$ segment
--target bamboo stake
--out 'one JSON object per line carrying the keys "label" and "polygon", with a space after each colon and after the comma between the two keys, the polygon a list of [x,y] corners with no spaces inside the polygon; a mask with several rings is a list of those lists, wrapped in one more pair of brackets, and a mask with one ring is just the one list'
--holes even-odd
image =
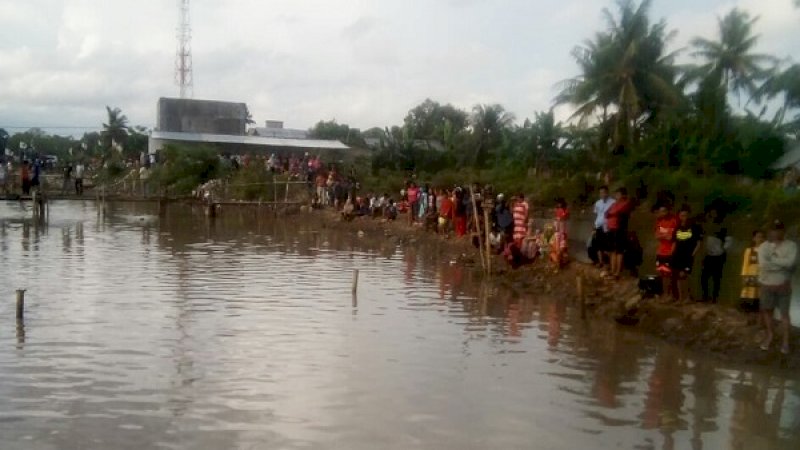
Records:
{"label": "bamboo stake", "polygon": [[488,209],[484,207],[483,209],[484,217],[485,235],[486,243],[486,247],[487,273],[491,275],[491,246],[489,224],[489,213]]}
{"label": "bamboo stake", "polygon": [[357,293],[358,285],[359,271],[358,269],[354,269],[353,273],[352,288],[352,294],[355,296]]}
{"label": "bamboo stake", "polygon": [[475,227],[476,232],[478,235],[479,250],[482,269],[486,272],[486,264],[484,258],[483,241],[480,235],[480,222],[477,213],[477,204],[475,198],[474,190],[473,186],[470,186],[471,199],[473,210],[473,216]]}
{"label": "bamboo stake", "polygon": [[579,307],[581,319],[586,319],[585,297],[584,286],[584,278],[583,271],[579,270],[576,280],[576,284],[578,297]]}
{"label": "bamboo stake", "polygon": [[20,321],[24,319],[24,303],[25,289],[16,289],[16,319]]}

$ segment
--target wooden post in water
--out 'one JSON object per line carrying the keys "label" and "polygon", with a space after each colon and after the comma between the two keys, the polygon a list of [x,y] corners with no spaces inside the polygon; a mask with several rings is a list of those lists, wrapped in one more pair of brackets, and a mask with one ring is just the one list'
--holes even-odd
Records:
{"label": "wooden post in water", "polygon": [[491,247],[490,230],[489,211],[488,207],[484,206],[483,208],[484,218],[485,233],[486,245],[485,244],[486,252],[486,267],[487,273],[491,274]]}
{"label": "wooden post in water", "polygon": [[579,268],[578,273],[576,280],[576,284],[579,306],[581,320],[586,318],[585,300],[584,283],[584,276],[583,271]]}
{"label": "wooden post in water", "polygon": [[32,202],[33,206],[32,211],[33,217],[36,218],[40,212],[38,204],[38,190],[34,189],[31,193]]}
{"label": "wooden post in water", "polygon": [[20,321],[24,319],[24,303],[25,289],[16,289],[16,320]]}
{"label": "wooden post in water", "polygon": [[354,269],[353,273],[352,288],[352,293],[354,296],[357,295],[359,273],[358,269]]}

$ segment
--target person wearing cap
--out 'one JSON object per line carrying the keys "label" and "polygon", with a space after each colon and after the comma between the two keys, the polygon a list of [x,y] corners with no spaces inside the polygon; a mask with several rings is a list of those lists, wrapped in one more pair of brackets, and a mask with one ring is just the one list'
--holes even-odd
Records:
{"label": "person wearing cap", "polygon": [[769,233],[768,240],[758,248],[758,254],[760,294],[760,307],[767,334],[761,348],[768,351],[773,337],[773,318],[775,309],[779,310],[781,318],[780,328],[782,335],[781,353],[789,354],[789,347],[790,317],[789,313],[792,290],[791,289],[791,279],[797,263],[797,244],[785,239],[785,227],[783,223],[776,220]]}

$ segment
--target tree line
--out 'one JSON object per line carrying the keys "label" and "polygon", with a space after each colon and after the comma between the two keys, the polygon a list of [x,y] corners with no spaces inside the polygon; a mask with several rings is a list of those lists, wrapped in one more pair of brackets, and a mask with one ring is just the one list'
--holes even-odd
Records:
{"label": "tree line", "polygon": [[6,148],[16,156],[22,153],[25,158],[43,157],[49,155],[56,156],[62,161],[72,161],[80,159],[93,159],[116,162],[123,159],[138,158],[141,152],[146,152],[148,147],[148,128],[141,126],[131,126],[127,118],[120,109],[106,106],[107,120],[102,125],[101,131],[86,132],[80,137],[50,134],[39,128],[32,128],[22,132],[10,134],[4,129],[0,128],[0,148]]}
{"label": "tree line", "polygon": [[[479,104],[468,111],[429,99],[409,111],[401,125],[360,131],[335,121],[322,121],[310,130],[313,136],[339,139],[349,145],[373,147],[372,170],[422,171],[432,173],[447,169],[500,169],[511,171],[593,170],[630,174],[640,170],[680,170],[700,176],[731,175],[760,179],[770,176],[772,164],[797,142],[800,125],[800,65],[787,63],[788,58],[758,52],[758,18],[736,8],[718,19],[715,39],[694,38],[688,48],[672,49],[671,44],[677,33],[663,20],[653,22],[650,12],[652,1],[621,0],[613,10],[602,10],[606,27],[575,47],[571,54],[578,67],[578,74],[559,83],[552,107],[565,105],[573,111],[567,123],[556,120],[553,110],[538,112],[520,122],[500,104]],[[688,57],[690,63],[678,63],[681,55]]]}

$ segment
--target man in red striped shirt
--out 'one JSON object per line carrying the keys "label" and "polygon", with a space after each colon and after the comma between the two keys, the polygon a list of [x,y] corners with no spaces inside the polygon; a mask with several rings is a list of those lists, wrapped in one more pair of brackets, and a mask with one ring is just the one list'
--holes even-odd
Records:
{"label": "man in red striped shirt", "polygon": [[524,195],[520,193],[517,198],[512,210],[514,222],[513,239],[517,246],[521,246],[522,240],[526,237],[528,229],[527,228],[528,224],[529,206],[525,199]]}

